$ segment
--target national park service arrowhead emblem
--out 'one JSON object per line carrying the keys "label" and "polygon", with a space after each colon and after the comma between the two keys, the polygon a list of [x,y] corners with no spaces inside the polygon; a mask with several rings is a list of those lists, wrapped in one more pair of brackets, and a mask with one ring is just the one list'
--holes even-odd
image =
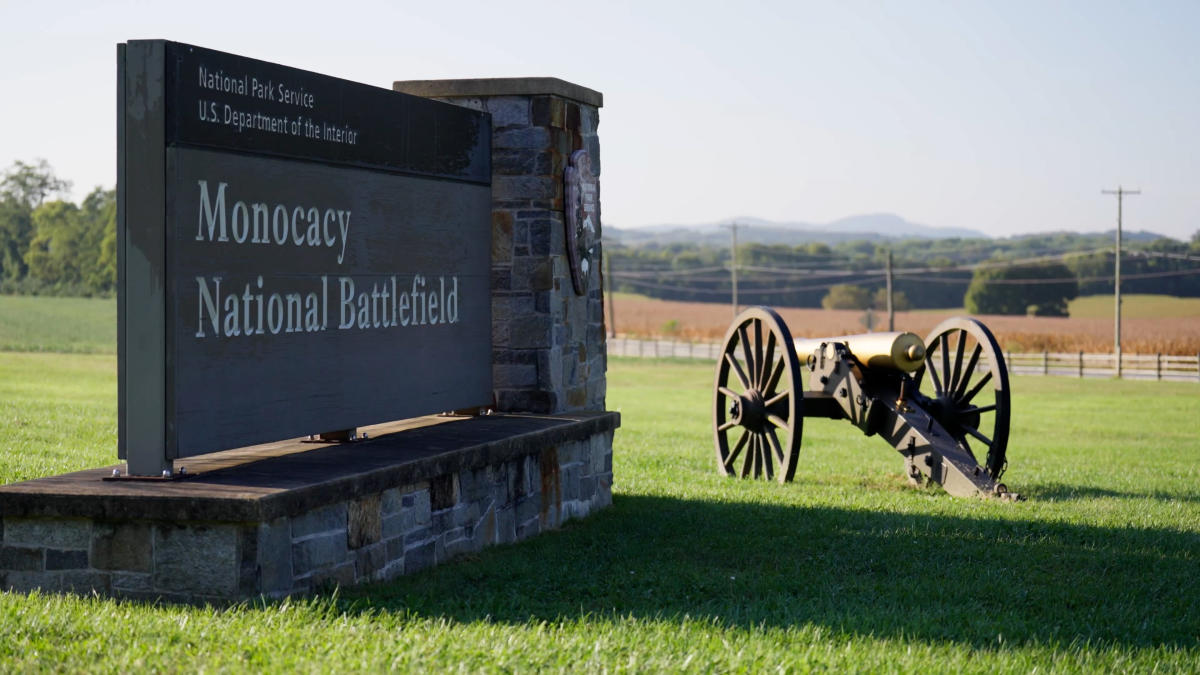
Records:
{"label": "national park service arrowhead emblem", "polygon": [[600,220],[598,178],[592,173],[590,156],[587,150],[581,149],[571,153],[565,172],[566,201],[565,210],[566,244],[573,286],[577,296],[586,294],[599,236]]}

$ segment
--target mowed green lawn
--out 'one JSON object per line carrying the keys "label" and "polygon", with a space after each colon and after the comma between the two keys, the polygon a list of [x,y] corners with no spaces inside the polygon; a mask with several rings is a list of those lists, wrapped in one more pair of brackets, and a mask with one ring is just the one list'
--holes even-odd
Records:
{"label": "mowed green lawn", "polygon": [[[901,476],[901,458],[878,438],[866,438],[844,422],[809,420],[796,481],[788,485],[723,478],[715,473],[709,414],[712,371],[708,364],[613,359],[609,373],[609,407],[623,412],[623,427],[616,433],[614,506],[599,514],[528,542],[493,549],[409,578],[312,597],[218,608],[165,606],[91,598],[0,593],[0,670],[130,671],[561,670],[922,671],[1198,671],[1200,661],[1200,385],[1017,377],[1008,485],[1031,499],[1016,504],[954,499],[935,489],[912,490]],[[0,364],[0,476],[9,481],[115,462],[115,357],[2,352]]]}
{"label": "mowed green lawn", "polygon": [[[1122,315],[1127,318],[1175,318],[1200,317],[1200,298],[1190,298],[1161,295],[1135,294],[1122,294]],[[1112,294],[1077,297],[1069,303],[1069,314],[1071,318],[1111,318],[1114,313],[1114,299]]]}

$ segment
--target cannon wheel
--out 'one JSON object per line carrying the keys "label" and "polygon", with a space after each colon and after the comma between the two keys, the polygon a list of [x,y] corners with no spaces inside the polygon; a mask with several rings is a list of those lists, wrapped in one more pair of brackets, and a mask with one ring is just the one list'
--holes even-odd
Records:
{"label": "cannon wheel", "polygon": [[951,433],[962,448],[978,459],[973,448],[986,448],[986,468],[992,480],[998,481],[1005,469],[1010,417],[1010,402],[1008,373],[1001,349],[990,331],[980,321],[970,318],[956,317],[947,320],[935,327],[926,340],[927,350],[924,365],[911,375],[922,393],[932,400],[933,416]]}
{"label": "cannon wheel", "polygon": [[725,336],[714,386],[714,433],[718,470],[726,475],[790,481],[794,476],[801,440],[803,391],[801,387],[800,366],[790,331],[777,313],[767,307],[754,307],[746,310],[737,317]]}

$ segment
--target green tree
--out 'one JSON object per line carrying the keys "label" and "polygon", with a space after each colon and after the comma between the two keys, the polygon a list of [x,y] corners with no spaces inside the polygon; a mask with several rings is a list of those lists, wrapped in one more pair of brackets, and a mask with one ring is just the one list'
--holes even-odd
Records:
{"label": "green tree", "polygon": [[805,248],[805,252],[810,256],[823,258],[831,256],[832,252],[830,248],[827,244],[819,242],[810,242]]}
{"label": "green tree", "polygon": [[82,255],[80,262],[83,281],[91,291],[104,293],[113,290],[116,285],[116,201],[115,190],[107,190],[97,187],[84,200],[80,211],[84,239]]}
{"label": "green tree", "polygon": [[671,262],[672,269],[681,270],[692,269],[704,266],[705,262],[700,251],[684,251],[675,256]]}
{"label": "green tree", "polygon": [[[906,294],[902,291],[893,290],[893,309],[896,311],[906,311],[911,309],[911,304]],[[873,307],[877,310],[886,311],[887,307],[887,290],[884,286],[876,290],[873,300]]]}
{"label": "green tree", "polygon": [[33,236],[24,257],[29,278],[59,292],[74,293],[103,293],[111,291],[115,286],[116,268],[115,191],[96,188],[84,200],[80,207],[66,201],[50,201],[38,206],[32,213]]}
{"label": "green tree", "polygon": [[1112,278],[1114,266],[1113,259],[1115,254],[1111,250],[1080,254],[1070,254],[1063,260],[1077,278],[1085,281],[1081,281],[1078,288],[1079,293],[1083,295],[1107,294],[1113,292],[1113,282]]}
{"label": "green tree", "polygon": [[82,286],[83,276],[81,261],[84,245],[84,228],[79,207],[67,201],[51,201],[38,206],[33,212],[32,217],[34,233],[24,257],[30,278],[50,286]]}
{"label": "green tree", "polygon": [[1047,262],[1030,265],[990,266],[977,268],[965,296],[966,311],[975,314],[1025,314],[1029,312],[1042,316],[1067,316],[1067,303],[1078,295],[1078,283],[1072,271],[1062,262]]}
{"label": "green tree", "polygon": [[22,203],[8,199],[0,199],[0,278],[16,280],[24,277],[26,273],[24,258],[33,231],[31,210]]}
{"label": "green tree", "polygon": [[55,176],[53,170],[43,158],[31,163],[17,161],[0,177],[0,277],[13,280],[22,279],[27,273],[25,256],[33,237],[34,227],[31,213],[49,197],[70,189],[70,183]]}
{"label": "green tree", "polygon": [[866,309],[872,306],[872,296],[869,290],[853,284],[838,284],[831,287],[820,303],[826,309]]}
{"label": "green tree", "polygon": [[40,158],[30,165],[17,159],[0,182],[0,199],[17,201],[33,209],[40,205],[50,196],[68,191],[71,185],[70,181],[58,178],[46,160]]}

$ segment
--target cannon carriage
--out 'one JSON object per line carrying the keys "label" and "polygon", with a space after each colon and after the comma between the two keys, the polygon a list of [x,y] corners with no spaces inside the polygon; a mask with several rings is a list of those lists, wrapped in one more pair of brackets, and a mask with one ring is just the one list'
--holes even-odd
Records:
{"label": "cannon carriage", "polygon": [[998,343],[983,323],[971,318],[951,318],[938,325],[925,340],[911,333],[881,333],[794,340],[788,327],[773,309],[754,306],[739,315],[726,333],[716,372],[713,403],[714,437],[718,468],[723,474],[788,482],[793,478],[799,459],[804,417],[846,419],[868,436],[879,435],[904,457],[906,475],[913,484],[938,483],[951,495],[1019,499],[1000,480],[1005,470],[1010,416],[1008,373]]}

